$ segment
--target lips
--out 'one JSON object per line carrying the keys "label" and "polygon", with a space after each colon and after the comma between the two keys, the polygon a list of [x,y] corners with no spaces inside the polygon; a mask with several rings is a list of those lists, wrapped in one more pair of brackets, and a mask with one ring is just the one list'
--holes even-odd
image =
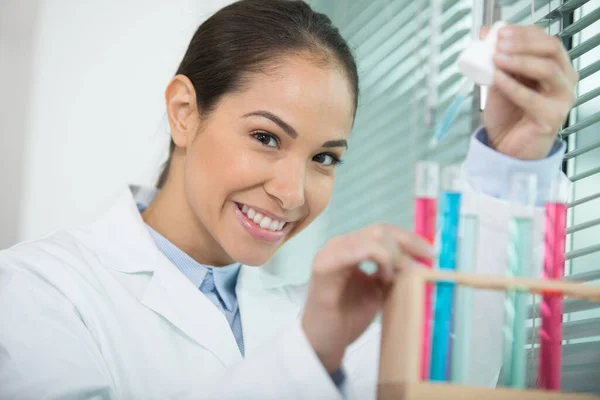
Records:
{"label": "lips", "polygon": [[294,223],[275,218],[272,214],[266,217],[265,212],[258,211],[250,206],[238,203],[235,203],[234,212],[236,217],[241,224],[245,229],[253,238],[262,242],[273,243],[281,241],[287,232],[289,232]]}
{"label": "lips", "polygon": [[238,204],[238,207],[247,218],[253,221],[257,225],[264,229],[271,231],[281,231],[287,222],[266,216],[247,205]]}

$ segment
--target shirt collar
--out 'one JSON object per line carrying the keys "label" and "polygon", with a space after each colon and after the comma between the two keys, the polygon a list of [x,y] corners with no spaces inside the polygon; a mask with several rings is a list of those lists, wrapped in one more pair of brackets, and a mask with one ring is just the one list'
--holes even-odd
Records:
{"label": "shirt collar", "polygon": [[[205,265],[199,263],[175,245],[162,235],[146,224],[146,226],[157,247],[195,286],[199,288],[207,274],[212,271],[215,287],[224,303],[225,306],[228,311],[234,311],[237,306],[237,297],[235,291],[237,280],[241,266],[238,262],[227,266],[217,267]],[[148,205],[138,201],[138,208],[141,212],[147,208]]]}

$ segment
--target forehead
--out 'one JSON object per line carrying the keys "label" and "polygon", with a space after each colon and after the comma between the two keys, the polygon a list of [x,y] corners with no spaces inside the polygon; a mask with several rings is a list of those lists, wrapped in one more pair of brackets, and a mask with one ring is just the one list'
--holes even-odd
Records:
{"label": "forehead", "polygon": [[264,72],[249,75],[246,80],[244,90],[233,94],[224,99],[228,106],[239,109],[241,114],[257,110],[266,110],[275,114],[296,129],[301,134],[326,134],[326,136],[347,137],[352,129],[354,100],[350,83],[341,69],[334,65],[318,62],[313,58],[298,55],[284,58],[266,68]]}

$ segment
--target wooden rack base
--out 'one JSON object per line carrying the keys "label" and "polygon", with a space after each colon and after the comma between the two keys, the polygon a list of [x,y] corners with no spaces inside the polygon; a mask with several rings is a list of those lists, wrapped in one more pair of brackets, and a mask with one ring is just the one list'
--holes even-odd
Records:
{"label": "wooden rack base", "polygon": [[457,273],[415,268],[407,268],[397,274],[394,283],[387,296],[382,317],[382,332],[378,384],[378,400],[449,400],[453,399],[470,400],[552,400],[556,399],[579,400],[600,400],[600,396],[572,393],[553,392],[537,390],[520,390],[501,388],[471,387],[461,386],[445,383],[424,382],[420,381],[421,331],[423,324],[423,308],[426,284],[434,284],[438,282],[451,282],[459,286],[500,291],[519,290],[530,293],[545,294],[552,293],[577,299],[600,302],[600,286],[573,282],[553,281],[545,281],[532,279]]}
{"label": "wooden rack base", "polygon": [[382,384],[378,385],[378,400],[480,400],[598,400],[597,396],[582,394],[550,392],[538,390],[527,390],[525,391],[501,388],[493,389],[482,387],[470,387],[441,383],[436,383],[428,382],[426,383],[398,384]]}

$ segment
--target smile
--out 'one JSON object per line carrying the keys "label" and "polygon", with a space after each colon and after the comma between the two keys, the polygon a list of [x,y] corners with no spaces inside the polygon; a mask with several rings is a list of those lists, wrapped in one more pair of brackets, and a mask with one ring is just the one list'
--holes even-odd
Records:
{"label": "smile", "polygon": [[235,215],[241,224],[250,235],[255,239],[266,242],[275,243],[283,239],[287,232],[289,232],[294,223],[285,220],[279,219],[272,214],[268,215],[264,212],[259,211],[247,205],[234,202],[235,206]]}
{"label": "smile", "polygon": [[242,212],[245,215],[257,225],[264,229],[272,231],[281,231],[287,222],[279,220],[264,215],[250,207],[246,205],[237,204],[239,208]]}

